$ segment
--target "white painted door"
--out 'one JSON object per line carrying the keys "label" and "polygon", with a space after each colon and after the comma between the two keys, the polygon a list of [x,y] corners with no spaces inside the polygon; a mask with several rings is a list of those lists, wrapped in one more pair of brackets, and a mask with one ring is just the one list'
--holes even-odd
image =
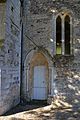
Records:
{"label": "white painted door", "polygon": [[34,68],[34,77],[33,86],[33,90],[32,99],[41,100],[45,100],[47,98],[46,91],[46,72],[45,74],[46,70],[46,67],[44,66],[37,66],[35,67]]}

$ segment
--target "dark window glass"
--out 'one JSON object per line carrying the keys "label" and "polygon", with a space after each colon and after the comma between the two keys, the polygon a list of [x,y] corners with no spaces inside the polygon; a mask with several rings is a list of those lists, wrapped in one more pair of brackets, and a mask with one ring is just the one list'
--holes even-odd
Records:
{"label": "dark window glass", "polygon": [[62,27],[61,23],[62,25],[61,18],[59,15],[56,20],[56,54],[61,54],[62,50],[62,44],[61,40],[62,32],[62,28],[61,25]]}
{"label": "dark window glass", "polygon": [[64,30],[65,36],[65,54],[70,54],[70,17],[67,15],[65,18],[65,32]]}

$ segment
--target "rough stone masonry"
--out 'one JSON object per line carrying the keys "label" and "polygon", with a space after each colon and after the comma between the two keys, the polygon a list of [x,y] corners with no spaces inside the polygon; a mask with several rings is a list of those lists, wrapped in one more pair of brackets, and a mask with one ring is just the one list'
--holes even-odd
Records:
{"label": "rough stone masonry", "polygon": [[7,111],[11,108],[19,103],[20,99],[20,60],[21,52],[20,54],[21,48],[21,36],[20,19],[20,1],[18,0],[8,0],[6,1],[0,0],[0,114],[2,114]]}
{"label": "rough stone masonry", "polygon": [[[79,107],[80,105],[80,1],[78,0],[24,0],[22,6],[21,5],[19,0],[7,0],[0,3],[0,58],[0,114],[4,113],[16,105],[20,102],[20,94],[22,99],[24,99],[28,101],[37,100],[47,100],[48,103],[53,105],[54,106],[56,99],[57,101],[61,107]],[[70,24],[70,32],[68,33],[70,38],[70,54],[66,54],[65,51],[65,45],[66,33],[64,32],[66,28],[64,24],[65,19],[65,16],[68,16]],[[60,49],[63,51],[59,54],[57,54],[57,38],[56,34],[57,32],[56,28],[57,24],[57,17],[60,16],[61,22],[61,45],[62,45]],[[22,11],[22,14],[19,13]],[[40,81],[43,80],[42,82]],[[21,90],[21,95],[20,93]]]}
{"label": "rough stone masonry", "polygon": [[[35,73],[34,71],[35,67],[40,66],[46,66],[46,92],[47,96],[46,98],[49,103],[53,103],[54,106],[55,97],[61,105],[62,106],[68,105],[68,107],[75,106],[80,106],[80,56],[80,11],[80,1],[78,0],[44,0],[46,1],[40,0],[24,0],[23,5],[23,55],[22,59],[23,65],[23,74],[22,83],[23,87],[22,89],[23,97],[27,100],[38,99],[37,94],[38,94],[37,92],[35,97],[34,79]],[[69,54],[65,54],[64,49],[65,49],[64,42],[64,34],[65,27],[63,31],[64,24],[63,17],[67,15],[70,15],[70,28],[71,26],[70,35],[70,47],[71,53]],[[56,32],[56,20],[58,15],[60,15],[62,19],[62,40],[63,44],[62,48],[63,52],[62,54],[56,54],[56,37],[57,39]]]}

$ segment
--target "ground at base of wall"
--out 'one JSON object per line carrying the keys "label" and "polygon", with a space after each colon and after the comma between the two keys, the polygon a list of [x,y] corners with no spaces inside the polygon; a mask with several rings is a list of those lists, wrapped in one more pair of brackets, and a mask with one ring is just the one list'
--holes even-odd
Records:
{"label": "ground at base of wall", "polygon": [[60,109],[61,108],[57,109],[53,108],[53,106],[51,105],[43,105],[39,104],[41,105],[34,104],[36,105],[32,104],[34,105],[30,104],[32,105],[29,104],[25,105],[27,104],[21,105],[23,104],[20,104],[8,112],[4,115],[0,117],[0,120],[79,120],[80,118],[80,108],[68,108],[62,109],[64,108]]}

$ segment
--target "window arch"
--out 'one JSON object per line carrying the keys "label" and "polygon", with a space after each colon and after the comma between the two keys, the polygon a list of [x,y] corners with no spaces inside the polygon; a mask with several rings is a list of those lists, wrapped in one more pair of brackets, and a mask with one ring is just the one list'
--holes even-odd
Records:
{"label": "window arch", "polygon": [[72,53],[71,50],[71,35],[72,37],[71,33],[72,35],[71,30],[71,24],[69,23],[73,22],[70,20],[72,20],[70,15],[66,14],[59,14],[56,18],[56,54],[61,54],[66,55],[64,54],[68,55]]}
{"label": "window arch", "polygon": [[62,49],[61,46],[62,42],[61,44],[61,40],[62,28],[61,23],[62,25],[61,17],[59,15],[56,20],[56,52],[57,54],[61,54]]}
{"label": "window arch", "polygon": [[65,32],[64,30],[65,36],[65,54],[70,54],[70,17],[67,15],[66,15],[64,20],[65,22]]}

